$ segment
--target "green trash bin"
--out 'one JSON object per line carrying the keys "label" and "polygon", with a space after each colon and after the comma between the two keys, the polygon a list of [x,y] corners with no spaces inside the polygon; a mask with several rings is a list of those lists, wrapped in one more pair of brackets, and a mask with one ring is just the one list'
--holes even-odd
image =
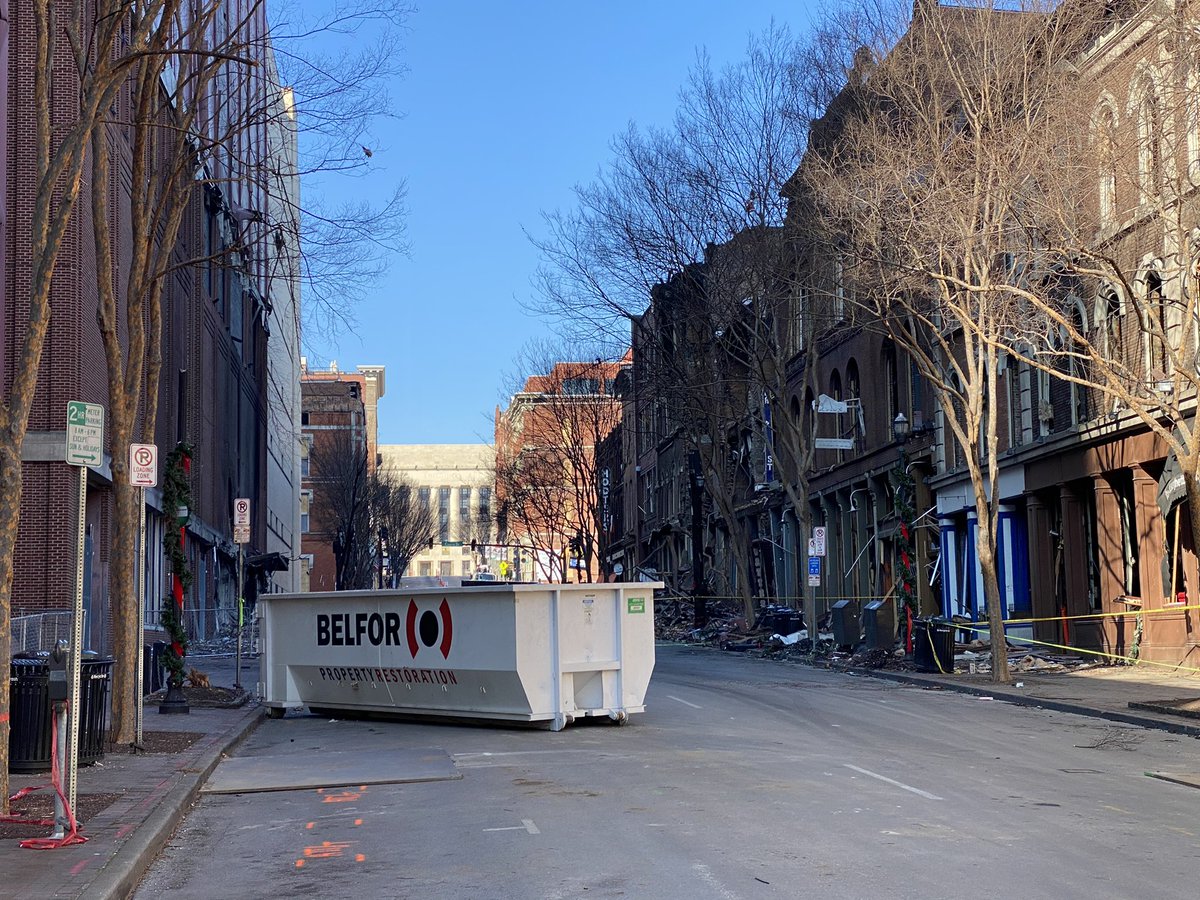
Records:
{"label": "green trash bin", "polygon": [[[10,771],[28,773],[50,771],[52,757],[52,712],[49,697],[49,665],[45,657],[13,657],[11,668],[9,763]],[[79,765],[91,765],[103,757],[107,726],[111,671],[114,661],[86,651],[81,662],[80,704]]]}

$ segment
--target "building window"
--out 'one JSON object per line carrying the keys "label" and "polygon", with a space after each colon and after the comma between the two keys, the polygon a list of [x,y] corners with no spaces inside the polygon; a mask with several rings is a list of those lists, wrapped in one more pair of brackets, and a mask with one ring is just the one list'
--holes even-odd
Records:
{"label": "building window", "polygon": [[490,504],[491,490],[487,487],[482,487],[478,489],[478,509],[480,518],[486,520],[490,518]]}
{"label": "building window", "polygon": [[300,473],[302,478],[306,478],[310,477],[311,471],[311,455],[313,443],[313,437],[310,435],[302,435],[300,445]]}
{"label": "building window", "polygon": [[1099,171],[1098,175],[1099,211],[1101,224],[1107,226],[1116,222],[1116,195],[1117,179],[1116,164],[1116,119],[1112,108],[1106,104],[1102,108],[1097,119],[1094,135]]}
{"label": "building window", "polygon": [[312,490],[304,490],[300,492],[300,526],[301,532],[305,534],[310,532],[310,513],[313,496]]}
{"label": "building window", "polygon": [[845,316],[846,287],[845,282],[845,265],[843,253],[839,250],[835,252],[834,261],[834,273],[832,317],[834,323],[841,321]]}
{"label": "building window", "polygon": [[448,560],[440,561],[440,575],[444,577],[448,577],[452,575],[452,562]]}
{"label": "building window", "polygon": [[471,513],[471,497],[472,489],[469,487],[459,487],[459,512],[460,518],[464,526],[468,526]]}
{"label": "building window", "polygon": [[420,504],[422,509],[426,510],[430,509],[431,497],[431,488],[427,487],[418,487],[418,501]]}
{"label": "building window", "polygon": [[596,378],[577,377],[565,379],[562,384],[562,394],[574,396],[594,395],[599,393],[599,380]]}
{"label": "building window", "polygon": [[[1073,424],[1082,424],[1090,419],[1088,390],[1084,385],[1072,380],[1071,384],[1072,414]],[[1089,373],[1088,361],[1086,356],[1087,348],[1081,341],[1070,340],[1071,351],[1069,355],[1069,372],[1073,379],[1087,380]],[[1073,327],[1080,336],[1085,335],[1087,326],[1082,304],[1077,301],[1073,313]]]}
{"label": "building window", "polygon": [[1152,202],[1160,196],[1163,185],[1164,168],[1163,139],[1163,120],[1160,100],[1153,76],[1147,72],[1143,77],[1136,109],[1138,141],[1139,173],[1143,203]]}
{"label": "building window", "polygon": [[423,561],[419,563],[419,575],[425,577],[431,576],[432,572],[432,563],[429,561]]}

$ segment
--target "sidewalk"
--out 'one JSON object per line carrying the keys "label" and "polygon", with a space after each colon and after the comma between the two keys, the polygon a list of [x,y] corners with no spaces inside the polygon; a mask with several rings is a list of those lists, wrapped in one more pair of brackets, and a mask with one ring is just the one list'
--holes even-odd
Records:
{"label": "sidewalk", "polygon": [[[178,751],[140,754],[109,753],[95,765],[79,768],[78,803],[94,795],[119,795],[109,805],[81,824],[80,833],[88,838],[87,843],[56,850],[21,850],[16,839],[0,840],[0,898],[120,898],[127,897],[188,810],[215,765],[257,726],[264,712],[253,699],[241,708],[221,709],[193,708],[188,715],[159,715],[157,705],[146,705],[143,725],[149,747],[155,733],[173,732],[176,744],[192,743]],[[195,657],[188,662],[209,675],[214,686],[232,686],[235,677],[233,659]],[[49,781],[49,773],[36,775],[12,775],[11,791]],[[243,660],[242,683],[252,689],[257,677],[257,659]],[[48,837],[51,828],[28,825],[28,837]],[[165,734],[159,745],[168,745]]]}
{"label": "sidewalk", "polygon": [[919,686],[933,690],[950,690],[1017,704],[1077,714],[1176,733],[1200,737],[1200,712],[1171,712],[1160,706],[1162,701],[1193,700],[1200,698],[1200,678],[1173,675],[1166,669],[1156,670],[1149,666],[1116,666],[1057,672],[1013,672],[1011,685],[993,685],[988,674],[958,674],[948,675],[879,669],[869,669],[833,664],[824,667],[850,674],[874,677]]}

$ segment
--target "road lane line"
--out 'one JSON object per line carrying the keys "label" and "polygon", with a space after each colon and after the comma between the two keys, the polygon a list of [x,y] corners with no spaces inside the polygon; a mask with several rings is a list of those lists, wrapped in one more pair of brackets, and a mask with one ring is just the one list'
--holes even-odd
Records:
{"label": "road lane line", "polygon": [[522,824],[518,826],[496,827],[481,829],[485,832],[497,832],[517,830],[523,830],[532,835],[539,835],[540,831],[532,820],[526,819],[522,819]]}
{"label": "road lane line", "polygon": [[932,800],[940,801],[944,799],[936,795],[908,785],[885,776],[850,764],[844,764],[845,767],[857,772],[890,784],[904,790]]}
{"label": "road lane line", "polygon": [[702,709],[702,707],[700,706],[673,695],[667,695],[668,698],[676,701],[691,708],[696,709]]}
{"label": "road lane line", "polygon": [[740,896],[722,885],[706,865],[699,863],[693,864],[693,870],[699,875],[700,879],[722,897],[726,900],[740,900]]}

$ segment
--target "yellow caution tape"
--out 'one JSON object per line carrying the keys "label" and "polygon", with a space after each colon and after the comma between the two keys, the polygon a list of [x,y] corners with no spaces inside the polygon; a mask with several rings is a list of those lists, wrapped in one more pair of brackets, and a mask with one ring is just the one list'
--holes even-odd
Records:
{"label": "yellow caution tape", "polygon": [[1156,609],[1145,609],[1139,606],[1132,606],[1125,610],[1112,612],[1099,612],[1068,616],[1059,615],[1037,618],[1003,619],[1004,625],[1043,622],[1073,621],[1084,619],[1146,615],[1144,616],[1200,609],[1200,605],[1173,605]]}
{"label": "yellow caution tape", "polygon": [[[1010,641],[1017,641],[1061,650],[1074,654],[1084,654],[1109,659],[1119,660],[1137,665],[1146,665],[1157,666],[1170,669],[1175,672],[1187,672],[1200,673],[1200,668],[1166,663],[1091,650],[1052,643],[1006,633],[1005,638]],[[952,628],[979,632],[992,630],[984,626],[973,626],[955,622],[947,624]]]}

